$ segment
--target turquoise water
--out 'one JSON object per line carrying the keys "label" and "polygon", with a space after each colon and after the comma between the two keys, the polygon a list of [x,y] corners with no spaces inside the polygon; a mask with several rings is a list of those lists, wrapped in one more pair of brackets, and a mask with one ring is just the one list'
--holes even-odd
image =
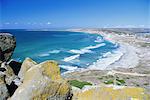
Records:
{"label": "turquoise water", "polygon": [[38,62],[41,62],[47,60],[55,60],[59,63],[62,72],[70,70],[74,70],[77,68],[86,68],[94,62],[95,62],[99,59],[101,59],[104,57],[103,55],[108,52],[111,52],[117,49],[119,46],[108,41],[104,40],[102,36],[94,34],[83,33],[79,32],[57,31],[35,31],[17,30],[4,30],[2,31],[9,32],[15,36],[17,41],[17,46],[14,53],[12,58],[16,60],[22,61],[27,57],[29,57]]}

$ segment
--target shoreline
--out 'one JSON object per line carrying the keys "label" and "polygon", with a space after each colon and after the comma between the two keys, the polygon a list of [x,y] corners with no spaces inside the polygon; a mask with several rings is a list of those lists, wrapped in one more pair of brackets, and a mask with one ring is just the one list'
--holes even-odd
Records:
{"label": "shoreline", "polygon": [[[137,66],[139,62],[139,58],[136,53],[137,52],[137,48],[136,47],[123,42],[120,42],[116,41],[115,36],[113,35],[110,36],[110,34],[108,35],[104,32],[95,31],[91,30],[84,30],[78,29],[80,30],[76,29],[78,30],[69,30],[67,31],[77,32],[81,32],[91,34],[97,34],[103,36],[104,40],[106,40],[118,45],[120,45],[120,47],[116,49],[118,50],[113,51],[113,53],[108,52],[110,53],[105,54],[106,56],[106,58],[100,59],[95,62],[94,61],[92,65],[90,65],[85,69],[78,70],[76,71],[80,71],[83,70],[81,71],[96,70],[109,70],[120,67],[123,68],[132,68]],[[131,60],[127,58],[130,57],[132,58],[130,59],[134,59],[134,62],[130,63],[132,62],[130,62]],[[125,63],[129,63],[128,66],[123,64],[127,64]],[[129,50],[133,50],[132,51],[130,54]],[[66,72],[66,73],[70,73],[71,72]],[[112,38],[109,37],[114,37]],[[70,71],[72,72],[74,71]]]}
{"label": "shoreline", "polygon": [[[70,30],[68,31],[79,32],[83,32],[93,34],[99,34],[103,36],[104,36],[105,39],[114,43],[119,43],[121,46],[118,48],[122,47],[124,48],[120,50],[126,50],[120,59],[118,59],[115,63],[111,64],[108,66],[109,68],[102,70],[103,69],[89,68],[72,72],[66,73],[62,76],[65,76],[63,77],[69,80],[78,80],[90,82],[95,85],[105,84],[104,83],[104,82],[106,79],[102,77],[109,77],[109,73],[113,73],[118,77],[125,80],[126,81],[125,86],[130,86],[141,87],[146,89],[149,94],[150,92],[150,53],[147,51],[150,51],[149,45],[146,45],[146,47],[145,47],[146,41],[143,41],[143,37],[142,39],[140,39],[133,35],[125,34],[121,34],[121,35],[114,32],[110,32],[110,33],[106,31],[101,31],[97,29],[77,29],[75,30]],[[98,66],[101,67],[101,66],[97,63]],[[109,69],[110,68],[112,69]]]}

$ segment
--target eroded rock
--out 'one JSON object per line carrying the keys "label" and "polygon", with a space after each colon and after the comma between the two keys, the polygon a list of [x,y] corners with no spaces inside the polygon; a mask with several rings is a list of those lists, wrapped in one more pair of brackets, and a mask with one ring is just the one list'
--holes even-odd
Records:
{"label": "eroded rock", "polygon": [[6,65],[5,78],[5,80],[6,84],[10,85],[14,79],[18,78],[17,77],[14,73],[13,69],[8,65]]}
{"label": "eroded rock", "polygon": [[0,72],[0,100],[6,100],[9,96],[8,90],[5,83],[5,76],[3,72]]}
{"label": "eroded rock", "polygon": [[26,58],[23,63],[22,62],[21,68],[18,75],[21,81],[23,81],[24,77],[24,76],[27,71],[28,70],[32,67],[37,64],[36,62],[29,58]]}
{"label": "eroded rock", "polygon": [[16,46],[16,41],[13,35],[12,35],[8,33],[0,33],[0,63],[5,62],[6,62],[11,58],[11,54],[12,55],[14,50]]}
{"label": "eroded rock", "polygon": [[56,62],[52,61],[46,61],[39,64],[37,64],[30,59],[28,57],[24,62],[22,66],[22,67],[25,67],[20,69],[22,69],[20,73],[24,73],[20,75],[25,78],[23,78],[23,82],[18,88],[10,99],[11,100],[30,100],[34,99],[39,100],[48,100],[46,99],[53,100],[63,100],[68,99],[70,98],[71,90],[70,86],[67,81],[62,78],[60,74],[60,70]]}
{"label": "eroded rock", "polygon": [[131,99],[136,100],[148,100],[150,99],[150,95],[145,93],[145,92],[144,88],[136,87],[132,87],[126,86],[128,87],[116,86],[88,86],[90,87],[85,87],[84,89],[76,91],[73,90],[73,99],[71,100],[133,100]]}

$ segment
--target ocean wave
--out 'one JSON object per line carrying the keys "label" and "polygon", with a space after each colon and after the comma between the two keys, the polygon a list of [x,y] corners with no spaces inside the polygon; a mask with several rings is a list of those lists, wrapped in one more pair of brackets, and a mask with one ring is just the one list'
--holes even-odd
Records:
{"label": "ocean wave", "polygon": [[91,49],[93,49],[101,47],[107,45],[104,43],[100,43],[102,44],[98,44],[94,46],[89,46],[79,50],[74,50],[74,49],[69,51],[69,52],[78,54],[91,53],[92,53]]}
{"label": "ocean wave", "polygon": [[108,53],[105,53],[104,52],[103,57],[106,57],[110,55],[112,53],[110,52],[106,52]]}
{"label": "ocean wave", "polygon": [[64,60],[62,61],[69,62],[80,57],[80,54],[76,54],[78,55],[74,55],[69,57],[64,58]]}
{"label": "ocean wave", "polygon": [[56,54],[61,52],[61,50],[54,50],[47,52],[50,53],[54,54],[55,53]]}
{"label": "ocean wave", "polygon": [[118,50],[119,51],[115,51],[111,53],[112,52],[108,52],[103,55],[104,58],[102,58],[98,60],[96,62],[92,62],[94,63],[87,68],[92,69],[98,69],[103,70],[107,68],[107,67],[120,59],[124,54],[124,53]]}
{"label": "ocean wave", "polygon": [[107,45],[104,43],[100,43],[102,44],[98,44],[94,46],[90,46],[83,48],[86,49],[93,49],[101,47]]}
{"label": "ocean wave", "polygon": [[98,36],[94,42],[95,42],[99,43],[105,41],[100,37]]}
{"label": "ocean wave", "polygon": [[75,66],[64,65],[60,65],[58,66],[69,71],[73,71],[77,69],[79,67]]}
{"label": "ocean wave", "polygon": [[40,57],[46,57],[51,55],[49,54],[56,54],[61,52],[61,50],[50,50],[52,51],[45,52],[38,55]]}
{"label": "ocean wave", "polygon": [[93,51],[84,49],[78,50],[73,50],[75,49],[69,51],[72,53],[81,54],[87,53],[91,53]]}
{"label": "ocean wave", "polygon": [[37,56],[41,57],[45,57],[51,55],[48,53],[42,53],[44,54],[40,54]]}
{"label": "ocean wave", "polygon": [[64,60],[62,61],[69,62],[80,57],[80,54],[91,53],[92,53],[91,49],[99,48],[99,47],[107,45],[104,43],[100,43],[102,44],[98,44],[94,46],[89,46],[79,50],[75,50],[73,49],[69,51],[69,52],[77,54],[78,55],[74,55],[69,57],[64,58]]}

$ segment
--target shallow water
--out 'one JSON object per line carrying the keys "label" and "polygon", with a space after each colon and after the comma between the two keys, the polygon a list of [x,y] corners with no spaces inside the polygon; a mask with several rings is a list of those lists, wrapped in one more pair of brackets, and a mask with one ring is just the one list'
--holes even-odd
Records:
{"label": "shallow water", "polygon": [[78,68],[87,68],[87,66],[91,65],[98,60],[101,59],[105,58],[106,53],[111,53],[119,47],[119,46],[108,41],[103,39],[103,37],[99,35],[78,32],[58,31],[36,31],[18,30],[3,30],[1,31],[9,32],[15,36],[17,41],[17,46],[14,53],[12,58],[16,60],[22,61],[27,57],[29,57],[38,62],[41,62],[47,60],[55,60],[60,64],[61,70],[62,72],[75,70]]}

